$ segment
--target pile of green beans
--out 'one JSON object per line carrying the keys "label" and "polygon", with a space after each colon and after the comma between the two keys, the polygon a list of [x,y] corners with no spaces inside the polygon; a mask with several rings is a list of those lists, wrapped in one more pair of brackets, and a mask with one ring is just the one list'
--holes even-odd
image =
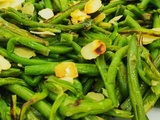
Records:
{"label": "pile of green beans", "polygon": [[[25,0],[22,6],[29,1],[35,8],[33,15],[24,14],[21,10],[17,10],[13,8],[0,9],[0,55],[4,56],[11,64],[11,68],[7,70],[2,70],[0,74],[0,120],[7,120],[68,120],[72,119],[85,120],[107,120],[117,118],[136,120],[148,120],[147,114],[157,102],[160,96],[160,9],[160,0],[101,0],[103,4],[99,10],[92,14],[90,14],[91,18],[77,24],[72,24],[70,14],[77,9],[83,10],[88,0]],[[74,79],[73,83],[67,81],[61,80],[55,76],[55,68],[60,62],[74,62],[78,71],[78,77]],[[80,51],[84,45],[98,39],[105,43],[107,50],[95,59],[87,60],[83,58]],[[14,51],[17,46],[24,46],[36,53],[36,56],[29,58],[18,56]],[[41,18],[37,13],[44,8],[50,8],[54,13],[53,17],[40,23]],[[105,96],[103,100],[98,101],[86,96],[91,92],[99,93]],[[56,35],[35,35],[29,31],[50,31]],[[105,13],[105,19],[102,21],[96,21],[93,19],[101,13]],[[145,35],[148,35],[156,39],[144,45]],[[114,18],[118,16],[122,17],[117,20]],[[0,60],[0,68],[2,63],[3,64]],[[77,5],[73,3],[78,2]]]}

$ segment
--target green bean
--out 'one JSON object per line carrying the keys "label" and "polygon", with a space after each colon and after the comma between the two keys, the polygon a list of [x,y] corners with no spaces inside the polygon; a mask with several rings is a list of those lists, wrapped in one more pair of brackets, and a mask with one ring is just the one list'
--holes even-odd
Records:
{"label": "green bean", "polygon": [[130,97],[133,108],[134,114],[134,119],[137,120],[145,120],[147,119],[145,113],[143,106],[143,102],[139,86],[138,76],[137,71],[137,66],[138,68],[137,63],[137,38],[134,36],[133,36],[129,44],[127,59],[127,64],[128,62],[127,67],[128,81],[129,93]]}
{"label": "green bean", "polygon": [[143,11],[136,6],[132,4],[128,4],[130,5],[127,5],[127,9],[134,13],[137,17],[141,18],[144,12],[145,11]]}
{"label": "green bean", "polygon": [[106,111],[106,112],[112,109],[113,107],[112,102],[111,100],[107,98],[101,101],[99,101],[99,102],[92,99],[86,99],[88,98],[81,100],[80,100],[76,98],[68,96],[64,101],[59,108],[59,110],[61,114],[69,117],[70,116],[72,117],[70,118],[77,119],[90,114],[90,115],[94,114],[92,115],[99,113],[99,114]]}
{"label": "green bean", "polygon": [[150,0],[150,3],[156,7],[156,8],[160,8],[160,1],[158,0]]}
{"label": "green bean", "polygon": [[38,75],[40,76],[36,76],[33,78],[30,76],[28,76],[24,74],[23,75],[22,73],[21,78],[23,78],[24,81],[31,86],[37,86],[37,85],[40,81],[42,78],[42,76]]}
{"label": "green bean", "polygon": [[7,40],[8,39],[9,39],[14,36],[18,36],[18,35],[26,37],[32,39],[32,40],[43,44],[48,45],[47,41],[45,41],[42,39],[38,37],[34,36],[27,31],[23,29],[21,29],[15,25],[10,23],[6,21],[2,18],[0,17],[1,28],[1,32],[3,30],[2,36],[3,34]]}
{"label": "green bean", "polygon": [[84,86],[83,89],[83,94],[86,95],[90,90],[94,82],[94,78],[91,78],[87,79],[87,81],[82,85]]}
{"label": "green bean", "polygon": [[150,68],[148,64],[144,61],[142,61],[142,63],[144,67],[144,72],[146,73],[146,77],[148,77],[151,81],[152,79],[151,83],[153,81],[160,81],[160,78],[158,77],[157,76]]}
{"label": "green bean", "polygon": [[57,120],[61,118],[55,118],[59,116],[57,116],[57,111],[64,99],[65,99],[66,95],[62,93],[58,95],[55,100],[52,106],[49,120],[57,119]]}
{"label": "green bean", "polygon": [[125,66],[123,62],[122,61],[119,65],[119,68],[117,72],[117,76],[118,86],[120,90],[121,96],[122,94],[123,99],[126,99],[128,96],[128,92],[127,77],[127,71]]}
{"label": "green bean", "polygon": [[15,44],[20,43],[23,45],[27,46],[33,49],[37,50],[37,52],[40,52],[42,54],[47,55],[49,54],[49,50],[48,48],[44,46],[29,39],[21,37],[18,37],[14,38],[14,37],[10,39],[7,44],[7,52],[9,56],[12,60],[17,61],[19,63],[24,64],[28,63],[26,64],[31,64],[26,62],[26,61],[37,64],[36,62],[42,63],[45,61],[41,60],[31,60],[27,58],[21,57],[15,54],[14,51]]}
{"label": "green bean", "polygon": [[122,0],[121,0],[119,1],[115,1],[108,3],[110,4],[105,5],[103,9],[105,10],[111,8],[112,8],[118,5],[125,4],[127,2]]}
{"label": "green bean", "polygon": [[49,49],[45,46],[41,44],[31,40],[32,39],[30,39],[23,37],[14,37],[10,39],[7,44],[7,51],[9,52],[13,52],[14,48],[14,46],[18,43],[19,43],[25,46],[30,47],[30,48],[35,50],[40,53],[47,56],[49,53]]}
{"label": "green bean", "polygon": [[26,20],[24,19],[12,12],[7,12],[6,14],[8,15],[17,21],[17,22],[22,24],[23,25],[31,27],[50,27],[53,25],[46,23],[41,23],[34,21],[30,20]]}
{"label": "green bean", "polygon": [[142,60],[141,56],[143,47],[141,46],[143,45],[138,45],[138,49],[137,58],[137,64],[138,68],[137,66],[138,73],[141,78],[146,84],[151,85],[151,80],[146,76],[146,72],[145,72],[143,67],[142,66]]}
{"label": "green bean", "polygon": [[2,96],[0,99],[0,108],[1,118],[2,120],[6,120],[8,117],[7,112],[9,112],[7,104],[5,100],[3,100]]}
{"label": "green bean", "polygon": [[144,108],[146,114],[150,109],[151,111],[151,109],[155,104],[159,98],[160,96],[160,95],[157,95],[155,94],[149,89],[146,93],[143,99],[144,99],[143,102],[144,100],[143,104],[144,102]]}
{"label": "green bean", "polygon": [[159,28],[160,26],[159,22],[160,18],[159,13],[154,13],[153,20],[153,28]]}
{"label": "green bean", "polygon": [[53,9],[53,6],[51,0],[43,0],[45,7],[48,8]]}
{"label": "green bean", "polygon": [[10,84],[19,84],[24,86],[28,86],[22,79],[11,77],[8,77],[4,78],[0,78],[0,86],[2,86]]}
{"label": "green bean", "polygon": [[111,32],[104,29],[94,24],[92,24],[92,28],[99,32],[105,33],[106,34],[110,34]]}
{"label": "green bean", "polygon": [[[35,93],[29,89],[23,86],[16,84],[12,84],[4,86],[6,89],[14,93],[26,101],[30,100],[34,95]],[[51,109],[51,105],[49,104],[50,103],[43,100],[40,101],[32,105],[39,111],[39,112],[47,118],[49,118]]]}
{"label": "green bean", "polygon": [[116,93],[114,87],[115,89],[115,80],[117,72],[117,68],[120,63],[121,59],[123,58],[127,51],[128,47],[129,46],[126,46],[118,50],[115,54],[112,59],[112,61],[108,69],[108,71],[106,71],[106,67],[104,66],[106,66],[104,62],[104,58],[102,57],[98,57],[96,60],[96,64],[99,70],[105,85],[105,87],[108,93],[108,97],[111,98],[111,99],[116,107],[117,106],[119,105],[119,104],[116,98]]}
{"label": "green bean", "polygon": [[62,80],[52,75],[52,76],[49,77],[45,82],[46,83],[44,83],[47,88],[53,92],[55,92],[56,94],[60,94],[65,91],[61,88],[66,88],[64,89],[69,90],[77,97],[83,97],[83,94],[81,89],[79,85],[78,87],[76,83],[75,82],[77,81],[74,81],[74,84],[71,83],[67,81]]}
{"label": "green bean", "polygon": [[11,118],[14,120],[16,120],[16,108],[17,96],[16,95],[12,95],[11,98],[11,109],[10,107],[11,111],[10,109],[11,113]]}
{"label": "green bean", "polygon": [[20,116],[20,120],[23,120],[25,115],[25,113],[30,105],[32,105],[38,102],[39,101],[40,101],[47,97],[48,93],[48,91],[44,86],[42,89],[42,92],[38,93],[36,93],[26,102],[22,105]]}
{"label": "green bean", "polygon": [[[102,92],[102,90],[104,87],[104,83],[102,79],[98,78],[96,78],[94,84],[92,86],[93,91],[98,92],[98,93]],[[84,87],[85,87],[85,86],[84,85]]]}
{"label": "green bean", "polygon": [[142,28],[136,20],[131,17],[132,16],[127,15],[124,22],[125,24],[132,28],[142,29]]}
{"label": "green bean", "polygon": [[150,2],[150,0],[142,0],[138,5],[139,8],[143,10],[145,10],[148,6],[148,5]]}
{"label": "green bean", "polygon": [[[131,112],[123,110],[117,109],[113,109],[109,111],[105,114],[107,114],[115,117],[122,118],[133,118],[133,116]],[[117,113],[118,113],[118,114],[117,115]]]}
{"label": "green bean", "polygon": [[[123,110],[131,111],[132,109],[131,100],[129,96],[128,97],[122,104],[121,102],[120,108]],[[145,82],[141,81],[140,83],[140,87],[141,95],[144,96],[144,95],[149,88],[149,87]]]}
{"label": "green bean", "polygon": [[53,53],[64,54],[72,51],[74,49],[72,47],[64,46],[48,46],[48,48],[50,51],[50,53]]}
{"label": "green bean", "polygon": [[153,61],[155,66],[157,69],[160,68],[160,54],[153,60],[155,61]]}
{"label": "green bean", "polygon": [[[54,62],[52,63],[46,63],[38,65],[35,65],[25,66],[24,70],[26,75],[47,75],[54,74],[54,70],[55,66],[59,64],[59,62]],[[87,64],[83,63],[85,64],[81,63],[76,63],[76,67],[77,67],[79,75],[80,74],[82,74],[86,75],[84,74],[91,76],[95,76],[99,75],[99,72],[96,65],[92,64]]]}
{"label": "green bean", "polygon": [[110,8],[103,11],[103,14],[104,12],[107,16],[108,15],[116,11],[117,9],[117,5],[116,7]]}
{"label": "green bean", "polygon": [[[92,13],[86,13],[86,6],[89,0],[25,0],[20,7],[16,8],[11,7],[0,9],[0,55],[6,59],[12,66],[8,69],[1,68],[2,60],[0,63],[0,86],[1,91],[0,96],[0,119],[4,120],[17,119],[49,119],[62,120],[73,119],[90,120],[107,119],[114,118],[138,120],[147,120],[147,112],[153,107],[160,96],[160,58],[159,41],[160,31],[158,31],[159,26],[159,17],[160,9],[159,0],[143,0],[139,1],[117,0],[99,0],[102,4],[96,12]],[[97,39],[103,42],[106,46],[106,52],[94,59],[88,60],[83,58],[80,51],[87,44]],[[73,79],[73,82],[56,77],[55,67],[62,62],[74,62],[78,72],[78,77]],[[36,55],[29,58],[23,57],[16,53],[17,47],[24,47],[33,51]],[[49,19],[43,19],[39,14],[41,9],[50,8],[55,15]],[[26,2],[30,2],[35,7],[33,15],[25,14],[23,8]],[[71,13],[78,9],[81,11],[82,15],[78,13],[79,17],[77,17],[85,20],[78,20],[78,24],[73,24]],[[142,43],[142,34],[158,37],[151,43]],[[104,100],[97,100],[93,98],[96,96],[87,96],[89,92],[99,93],[104,96]],[[96,16],[101,14],[102,12],[107,16],[101,21],[95,22]],[[33,32],[51,32],[53,35],[45,34],[39,35]],[[12,95],[12,99],[7,99]],[[138,34],[141,37],[137,39]],[[89,16],[86,20],[86,15]]]}
{"label": "green bean", "polygon": [[118,24],[116,24],[115,26],[114,24],[114,29],[111,35],[110,36],[111,39],[114,45],[114,40],[115,40],[118,34]]}
{"label": "green bean", "polygon": [[60,5],[59,0],[53,0],[54,7],[56,7],[59,12],[61,10],[61,6]]}
{"label": "green bean", "polygon": [[142,57],[144,58],[146,62],[150,67],[150,68],[157,77],[160,78],[160,73],[154,65],[150,57],[150,54],[148,50],[144,47],[143,46]]}
{"label": "green bean", "polygon": [[19,77],[20,73],[21,75],[21,70],[17,68],[11,68],[9,69],[4,71],[4,70],[1,71],[0,76],[1,77]]}
{"label": "green bean", "polygon": [[68,4],[68,0],[59,0],[59,1],[61,8],[60,10],[63,11],[67,10],[69,8]]}
{"label": "green bean", "polygon": [[70,13],[77,9],[83,9],[83,8],[86,3],[87,2],[81,2],[79,3],[75,5],[74,5],[68,9],[66,10],[58,16],[56,17],[54,17],[48,20],[47,23],[57,24],[62,22],[64,18],[65,18],[69,17]]}

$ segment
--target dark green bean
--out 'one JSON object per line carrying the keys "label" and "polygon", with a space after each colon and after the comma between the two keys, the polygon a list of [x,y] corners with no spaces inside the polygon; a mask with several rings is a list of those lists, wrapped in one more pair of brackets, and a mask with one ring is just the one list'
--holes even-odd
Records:
{"label": "dark green bean", "polygon": [[122,59],[126,54],[128,49],[128,46],[127,46],[120,48],[115,54],[112,59],[111,64],[110,64],[107,72],[105,72],[106,70],[105,71],[106,67],[105,69],[103,64],[102,66],[103,61],[102,63],[102,58],[97,59],[96,63],[98,68],[100,71],[102,78],[104,81],[105,87],[107,90],[109,97],[110,98],[111,98],[115,106],[119,106],[117,105],[119,104],[116,98],[115,89],[115,80],[117,72],[117,68],[120,63]]}
{"label": "dark green bean", "polygon": [[129,95],[130,95],[131,103],[133,107],[134,115],[134,119],[137,120],[147,120],[143,105],[143,102],[140,90],[138,78],[137,69],[138,66],[137,65],[137,39],[134,34],[129,44],[127,59],[127,69],[128,79]]}
{"label": "dark green bean", "polygon": [[[16,84],[9,84],[11,85],[6,85],[5,88],[10,91],[14,93],[26,101],[30,100],[34,95],[35,93],[29,89],[23,86]],[[42,100],[38,102],[33,105],[37,110],[47,118],[49,118],[51,109],[51,105],[49,104],[50,103],[43,100]]]}

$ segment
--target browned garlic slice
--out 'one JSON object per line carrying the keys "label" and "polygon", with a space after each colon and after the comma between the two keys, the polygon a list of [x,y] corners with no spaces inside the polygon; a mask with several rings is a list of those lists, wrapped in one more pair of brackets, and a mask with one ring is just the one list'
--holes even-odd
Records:
{"label": "browned garlic slice", "polygon": [[10,68],[11,66],[10,62],[1,55],[0,56],[0,73],[2,70],[6,70]]}
{"label": "browned garlic slice", "polygon": [[86,4],[84,8],[84,11],[88,14],[94,13],[99,10],[102,5],[102,4],[101,0],[89,0]]}
{"label": "browned garlic slice", "polygon": [[104,53],[106,50],[106,48],[105,43],[99,40],[95,40],[87,44],[83,47],[82,46],[81,52],[81,56],[82,54],[83,58],[88,60],[93,59]]}
{"label": "browned garlic slice", "polygon": [[55,73],[56,77],[58,77],[62,79],[63,80],[69,81],[69,82],[73,83],[73,78],[79,77],[78,76],[78,71],[76,66],[74,62],[63,62],[59,64],[55,67]]}

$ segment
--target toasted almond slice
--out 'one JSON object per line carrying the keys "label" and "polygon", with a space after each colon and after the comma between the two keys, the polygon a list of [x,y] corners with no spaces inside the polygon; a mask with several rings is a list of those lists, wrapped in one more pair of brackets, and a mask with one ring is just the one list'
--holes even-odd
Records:
{"label": "toasted almond slice", "polygon": [[43,32],[39,31],[29,31],[34,34],[47,36],[48,35],[55,35],[55,33],[48,31],[41,31]]}
{"label": "toasted almond slice", "polygon": [[53,11],[51,9],[47,8],[41,10],[37,13],[44,19],[49,19],[53,17],[54,15]]}
{"label": "toasted almond slice", "polygon": [[94,18],[94,22],[101,22],[105,19],[106,15],[105,13],[100,13],[99,15]]}
{"label": "toasted almond slice", "polygon": [[10,68],[11,66],[10,62],[1,55],[0,56],[0,72],[2,70],[6,70]]}
{"label": "toasted almond slice", "polygon": [[88,14],[94,13],[99,10],[99,9],[102,5],[102,4],[101,0],[89,0],[86,4],[84,8],[84,11]]}
{"label": "toasted almond slice", "polygon": [[31,2],[27,2],[27,4],[26,2],[22,8],[22,13],[26,14],[33,15],[34,11],[34,9],[35,9],[33,4]]}
{"label": "toasted almond slice", "polygon": [[4,2],[0,2],[0,10],[2,8],[6,8],[10,6],[10,2],[6,1]]}
{"label": "toasted almond slice", "polygon": [[78,24],[76,23],[82,22],[86,19],[90,18],[90,16],[85,13],[85,12],[78,9],[74,10],[76,11],[71,12],[70,17],[71,15],[71,20],[73,24]]}
{"label": "toasted almond slice", "polygon": [[14,52],[16,54],[19,56],[27,58],[30,58],[36,56],[35,52],[33,50],[29,49],[26,47],[15,47]]}
{"label": "toasted almond slice", "polygon": [[93,42],[89,43],[83,47],[82,47],[81,51],[81,55],[82,55],[84,59],[89,59],[87,60],[93,59],[104,53],[106,50],[105,42],[104,44],[102,41],[98,40],[94,40]]}
{"label": "toasted almond slice", "polygon": [[10,5],[9,7],[11,7],[16,8],[22,4],[25,0],[13,0]]}
{"label": "toasted almond slice", "polygon": [[6,8],[11,7],[16,9],[26,0],[0,0],[0,8]]}
{"label": "toasted almond slice", "polygon": [[[157,36],[146,34],[142,34],[143,40],[142,38],[142,43],[146,45],[147,44],[149,44],[156,40],[160,38],[159,36]],[[138,38],[140,38],[140,35],[137,35]]]}
{"label": "toasted almond slice", "polygon": [[118,15],[120,16],[117,16],[111,19],[108,23],[110,23],[114,24],[120,19],[124,16],[122,15]]}
{"label": "toasted almond slice", "polygon": [[104,99],[104,95],[101,93],[89,92],[88,92],[86,96],[98,101],[100,101]]}
{"label": "toasted almond slice", "polygon": [[63,78],[69,77],[74,78],[78,77],[78,73],[77,68],[74,62],[63,62],[59,64],[55,67],[55,73],[56,77]]}

